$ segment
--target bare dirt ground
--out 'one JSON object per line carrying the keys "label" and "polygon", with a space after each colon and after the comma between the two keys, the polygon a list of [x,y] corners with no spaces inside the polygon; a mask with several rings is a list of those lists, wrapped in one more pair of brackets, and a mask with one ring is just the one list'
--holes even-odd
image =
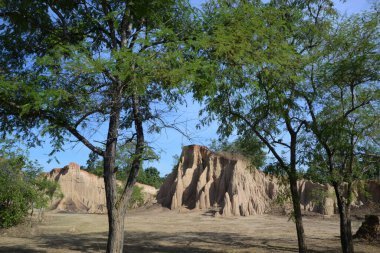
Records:
{"label": "bare dirt ground", "polygon": [[[197,212],[186,212],[170,211],[157,207],[146,209],[141,209],[130,211],[126,218],[125,252],[162,252],[166,253],[215,252],[297,252],[297,243],[294,223],[285,216],[271,215],[262,215],[246,217],[216,218],[207,213]],[[57,213],[47,212],[44,222],[30,226],[25,225],[10,229],[0,231],[0,252],[104,252],[107,238],[107,215]],[[304,223],[308,246],[311,252],[340,252],[339,229],[339,221],[337,217],[326,218],[315,216],[304,216]],[[356,252],[380,252],[380,243],[355,241]],[[353,231],[357,230],[361,223],[361,220],[353,220]]]}

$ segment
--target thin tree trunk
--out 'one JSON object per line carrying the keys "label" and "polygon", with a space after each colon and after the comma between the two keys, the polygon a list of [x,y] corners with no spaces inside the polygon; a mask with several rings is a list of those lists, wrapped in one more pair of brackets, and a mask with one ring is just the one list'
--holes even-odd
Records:
{"label": "thin tree trunk", "polygon": [[344,202],[342,194],[339,189],[338,184],[333,184],[337,200],[338,209],[340,218],[340,235],[342,250],[343,253],[353,253],[354,251],[352,235],[351,219],[350,214],[350,203],[346,203]]}
{"label": "thin tree trunk", "polygon": [[290,183],[290,187],[291,193],[294,212],[294,216],[296,225],[297,236],[298,240],[298,244],[299,252],[301,253],[305,253],[307,252],[307,248],[305,239],[305,235],[303,225],[301,209],[300,204],[300,199],[297,187],[297,178],[293,176],[290,176],[289,179]]}
{"label": "thin tree trunk", "polygon": [[291,139],[290,148],[290,171],[288,171],[289,180],[291,192],[293,207],[297,233],[299,253],[307,253],[307,248],[304,231],[300,203],[300,198],[297,185],[297,179],[298,179],[296,167],[297,165],[297,134],[298,132],[293,129],[289,119],[289,115],[286,115],[285,119],[286,121],[287,128],[290,134]]}

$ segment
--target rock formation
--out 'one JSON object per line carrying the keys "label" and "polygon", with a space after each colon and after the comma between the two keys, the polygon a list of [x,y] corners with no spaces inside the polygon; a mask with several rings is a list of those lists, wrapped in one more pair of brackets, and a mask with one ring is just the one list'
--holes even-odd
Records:
{"label": "rock formation", "polygon": [[[59,169],[54,169],[50,172],[46,174],[47,178],[51,180],[55,180],[59,184],[63,197],[53,200],[52,206],[51,208],[59,211],[89,213],[107,213],[104,182],[103,178],[83,170],[81,170],[79,165],[75,163],[71,163],[68,165]],[[136,186],[141,187],[144,195],[144,203],[150,203],[154,202],[154,197],[157,193],[157,191],[154,187],[138,183],[136,183]]]}
{"label": "rock formation", "polygon": [[60,169],[54,169],[49,173],[48,173],[46,178],[57,181],[63,194],[63,198],[57,199],[53,202],[52,208],[58,211],[60,211],[94,213],[104,213],[107,211],[106,207],[105,190],[103,178],[97,176],[80,169],[79,165],[75,163],[70,163],[70,164]]}
{"label": "rock formation", "polygon": [[155,187],[136,182],[135,186],[140,187],[142,191],[144,200],[143,206],[154,204],[158,201],[156,201],[156,196],[158,191]]}
{"label": "rock formation", "polygon": [[298,183],[298,189],[300,196],[300,201],[301,209],[305,211],[314,212],[320,213],[326,215],[333,215],[336,211],[337,205],[333,188],[329,185],[325,185],[317,183],[307,180],[299,180]]}
{"label": "rock formation", "polygon": [[161,188],[157,196],[157,202],[174,210],[183,206],[190,209],[207,209],[213,207],[219,207],[221,214],[225,216],[234,215],[240,215],[245,216],[255,214],[262,214],[270,207],[270,203],[276,195],[277,187],[276,179],[270,177],[252,167],[249,162],[237,156],[225,154],[218,154],[214,153],[202,146],[192,145],[183,148],[182,154],[178,165],[178,169],[171,173]]}
{"label": "rock formation", "polygon": [[356,193],[356,202],[368,203],[369,202],[380,203],[380,181],[378,180],[369,180],[365,182],[361,182],[362,187],[356,187],[360,189],[362,189]]}
{"label": "rock formation", "polygon": [[[171,209],[178,209],[182,207],[190,209],[202,209],[217,208],[220,214],[224,216],[237,215],[245,216],[255,214],[261,214],[269,210],[273,201],[277,197],[278,191],[285,189],[277,183],[279,182],[275,177],[266,175],[252,166],[249,162],[242,157],[225,153],[219,154],[213,152],[202,146],[193,145],[184,147],[176,170],[169,175],[159,191],[157,198],[158,203]],[[301,208],[305,211],[317,212],[327,215],[332,215],[336,210],[336,203],[332,186],[324,185],[305,180],[299,180],[298,186]]]}

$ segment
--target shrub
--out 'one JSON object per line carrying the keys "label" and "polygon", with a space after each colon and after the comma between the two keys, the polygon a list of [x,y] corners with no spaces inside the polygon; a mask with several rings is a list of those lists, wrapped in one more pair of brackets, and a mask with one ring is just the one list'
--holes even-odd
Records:
{"label": "shrub", "polygon": [[18,224],[24,221],[31,209],[31,216],[35,207],[41,211],[47,206],[49,202],[56,194],[60,192],[56,182],[49,181],[41,175],[41,168],[34,163],[27,160],[27,158],[21,155],[9,154],[0,153],[4,157],[0,159],[0,228],[7,228]]}
{"label": "shrub", "polygon": [[152,186],[158,189],[162,184],[163,182],[163,178],[160,177],[160,174],[156,167],[149,167],[144,170],[141,169],[137,178],[137,181],[140,183]]}
{"label": "shrub", "polygon": [[131,197],[129,201],[128,208],[134,208],[142,206],[144,203],[144,195],[142,191],[142,188],[134,185]]}
{"label": "shrub", "polygon": [[27,215],[30,207],[30,200],[33,199],[33,187],[24,180],[22,171],[19,168],[12,166],[12,162],[2,159],[0,162],[0,227],[5,228],[13,226],[23,221]]}

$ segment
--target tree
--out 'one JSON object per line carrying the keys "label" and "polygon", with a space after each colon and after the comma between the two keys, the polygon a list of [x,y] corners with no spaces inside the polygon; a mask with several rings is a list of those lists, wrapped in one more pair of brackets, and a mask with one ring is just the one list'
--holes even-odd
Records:
{"label": "tree", "polygon": [[[139,171],[146,146],[145,135],[146,131],[158,131],[163,124],[162,113],[170,111],[180,98],[180,89],[184,79],[192,70],[191,61],[186,60],[189,56],[183,53],[186,47],[184,42],[192,38],[191,34],[197,26],[196,15],[185,1],[130,1],[108,0],[78,1],[26,1],[0,1],[0,16],[2,24],[0,28],[1,63],[0,76],[0,115],[2,119],[0,130],[4,133],[24,133],[33,145],[40,136],[49,135],[53,141],[54,151],[60,150],[64,142],[71,138],[80,142],[104,159],[103,166],[109,226],[107,252],[122,252],[124,239],[124,217],[129,199]],[[130,164],[131,171],[125,182],[122,193],[118,195],[116,182],[117,168],[116,161],[117,143],[134,143],[134,149]],[[92,136],[100,129],[105,129],[106,136],[100,141],[105,148],[96,145],[97,138]]]}
{"label": "tree", "polygon": [[[117,164],[118,172],[116,178],[121,181],[125,180],[130,173],[131,170],[130,165],[130,159],[132,155],[133,149],[132,145],[127,145],[130,147],[119,147],[117,152],[116,157],[115,163]],[[143,170],[143,164],[141,164],[141,167],[137,176],[136,181],[137,182],[145,184],[150,185],[156,188],[159,188],[163,182],[159,172],[156,167],[149,167]],[[82,169],[99,176],[103,176],[102,160],[95,153],[91,152],[87,161],[87,167],[83,167]],[[146,147],[142,160],[149,160],[158,159],[158,157],[150,147]]]}
{"label": "tree", "polygon": [[[132,143],[127,143],[123,145],[118,145],[116,154],[115,163],[117,168],[117,172],[116,176],[117,180],[125,181],[129,174],[131,170],[131,164],[134,151],[134,147],[135,143],[131,142]],[[89,157],[87,161],[87,166],[84,166],[82,169],[99,176],[103,176],[103,160],[95,152],[90,152]],[[155,153],[153,149],[148,146],[144,148],[144,153],[142,157],[142,161],[147,161],[158,160],[159,156]],[[138,175],[137,180],[139,183],[144,173],[142,169],[143,165],[141,162],[141,167]]]}
{"label": "tree", "polygon": [[97,153],[91,152],[90,153],[88,159],[86,163],[87,166],[83,166],[80,168],[86,171],[89,172],[98,176],[103,176],[103,170],[102,161]]}
{"label": "tree", "polygon": [[54,194],[59,192],[56,182],[48,181],[41,173],[41,167],[37,164],[29,160],[25,155],[18,151],[13,149],[11,143],[5,143],[0,150],[0,227],[7,228],[18,224],[24,221],[28,214],[33,215],[33,209],[36,208],[41,210],[46,207],[54,195]]}
{"label": "tree", "polygon": [[20,168],[15,166],[14,161],[2,159],[1,158],[0,165],[0,227],[10,227],[18,224],[22,222],[27,215],[30,207],[28,199],[32,194],[32,188],[23,180],[23,176]]}
{"label": "tree", "polygon": [[315,55],[319,55],[312,65],[308,70],[308,91],[305,96],[310,116],[309,127],[315,138],[314,146],[320,148],[319,152],[312,153],[312,160],[316,162],[316,172],[322,174],[328,182],[332,184],[335,192],[340,218],[340,229],[342,252],[347,253],[354,252],[352,237],[350,210],[353,197],[353,183],[364,178],[370,171],[374,162],[379,162],[372,158],[380,157],[379,134],[380,117],[379,65],[380,56],[378,51],[379,41],[379,33],[378,29],[379,19],[379,14],[376,8],[371,12],[346,18],[329,31],[328,37],[320,47],[311,49]]}
{"label": "tree", "polygon": [[140,171],[144,173],[139,174],[137,181],[144,184],[150,185],[156,188],[160,188],[164,180],[164,179],[160,177],[160,174],[156,167],[149,167],[144,170]]}
{"label": "tree", "polygon": [[[315,46],[308,39],[310,34],[318,34],[324,27],[329,25],[329,17],[334,14],[332,1],[271,1],[265,4],[260,1],[212,1],[205,6],[205,16],[206,29],[204,38],[200,43],[200,55],[209,60],[209,64],[199,71],[199,78],[206,81],[199,81],[193,90],[195,97],[205,102],[205,107],[203,111],[207,113],[204,124],[216,119],[221,123],[218,132],[223,136],[228,136],[235,130],[238,135],[249,136],[255,135],[267,148],[271,153],[279,167],[287,174],[292,200],[298,240],[299,252],[307,252],[300,205],[300,198],[297,188],[297,182],[299,178],[298,167],[301,162],[300,145],[307,117],[301,94],[304,86],[303,71],[310,59],[305,53],[307,48]],[[201,73],[208,74],[209,78],[204,78]]]}
{"label": "tree", "polygon": [[255,167],[260,168],[264,166],[266,158],[266,153],[263,151],[264,145],[255,135],[251,136],[240,136],[235,140],[229,143],[228,140],[212,140],[210,147],[214,152],[228,152],[234,154],[239,154],[243,156],[248,159]]}

